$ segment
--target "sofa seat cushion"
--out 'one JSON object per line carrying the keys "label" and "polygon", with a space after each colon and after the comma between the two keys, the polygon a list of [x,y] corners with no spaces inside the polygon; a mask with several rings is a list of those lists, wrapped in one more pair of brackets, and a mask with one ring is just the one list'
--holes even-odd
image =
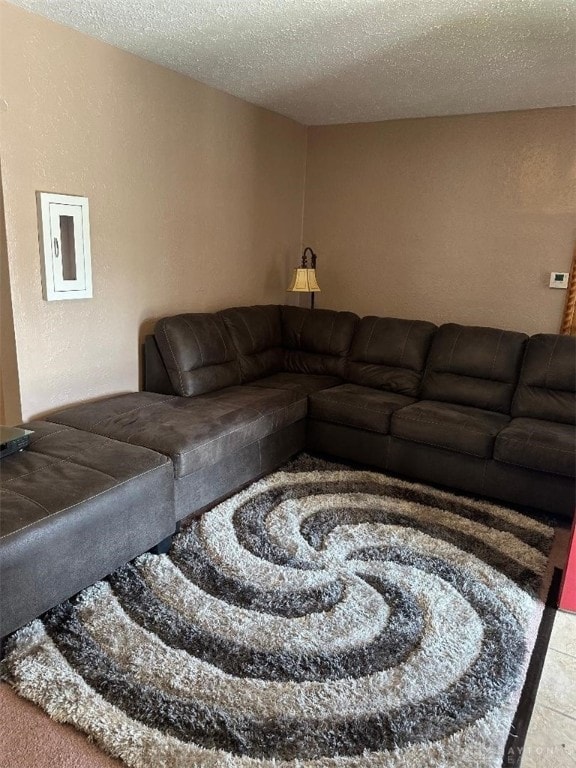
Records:
{"label": "sofa seat cushion", "polygon": [[531,418],[516,418],[497,436],[495,447],[494,458],[499,461],[534,470],[572,477],[576,477],[576,429],[571,425]]}
{"label": "sofa seat cushion", "polygon": [[167,456],[172,460],[176,477],[181,477],[218,461],[229,454],[305,417],[308,401],[294,392],[278,389],[268,389],[243,385],[224,389],[192,398],[160,395],[155,393],[139,392],[73,406],[50,416],[52,421],[152,449]]}
{"label": "sofa seat cushion", "polygon": [[390,430],[390,423],[391,415],[398,409],[415,402],[415,398],[349,383],[312,394],[309,400],[309,416],[316,420],[344,425],[387,435]]}
{"label": "sofa seat cushion", "polygon": [[491,458],[496,437],[501,430],[510,422],[510,418],[505,415],[467,406],[424,400],[399,410],[392,418],[391,432],[393,436],[411,441],[444,448],[482,458]]}
{"label": "sofa seat cushion", "polygon": [[289,390],[303,396],[325,389],[337,386],[342,383],[341,379],[333,376],[283,372],[274,375],[265,377],[251,382],[251,386]]}

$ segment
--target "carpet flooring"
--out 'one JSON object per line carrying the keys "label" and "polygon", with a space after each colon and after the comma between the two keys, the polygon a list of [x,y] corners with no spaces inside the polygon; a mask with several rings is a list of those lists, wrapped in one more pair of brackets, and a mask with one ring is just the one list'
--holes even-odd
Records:
{"label": "carpet flooring", "polygon": [[0,684],[0,709],[2,721],[2,731],[0,737],[0,767],[5,768],[123,768],[124,763],[109,756],[95,744],[87,739],[85,735],[70,725],[63,725],[50,718],[38,707],[19,696],[6,684]]}
{"label": "carpet flooring", "polygon": [[130,766],[192,766],[500,766],[542,607],[538,600],[554,530],[510,510],[373,473],[351,470],[304,457],[283,471],[271,475],[205,514],[178,537],[168,556],[145,555],[15,634],[3,666],[4,675],[21,695],[40,705],[57,721],[72,723]]}

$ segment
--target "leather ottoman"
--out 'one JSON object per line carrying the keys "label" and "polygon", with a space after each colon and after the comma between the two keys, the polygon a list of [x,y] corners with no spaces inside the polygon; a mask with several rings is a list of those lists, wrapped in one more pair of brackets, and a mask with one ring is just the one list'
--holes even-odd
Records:
{"label": "leather ottoman", "polygon": [[34,431],[28,449],[2,459],[0,466],[0,638],[5,636],[170,536],[175,531],[172,464],[166,457],[153,451],[57,424],[36,421],[21,426]]}

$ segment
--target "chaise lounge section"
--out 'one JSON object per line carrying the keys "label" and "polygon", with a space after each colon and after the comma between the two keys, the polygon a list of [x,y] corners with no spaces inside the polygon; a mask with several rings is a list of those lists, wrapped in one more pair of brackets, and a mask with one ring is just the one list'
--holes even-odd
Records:
{"label": "chaise lounge section", "polygon": [[259,476],[268,473],[304,447],[305,433],[306,399],[290,391],[244,386],[232,386],[192,397],[169,396],[146,392],[129,394],[77,406],[60,412],[51,417],[55,422],[146,448],[162,454],[171,461],[174,473],[175,521],[199,511]]}

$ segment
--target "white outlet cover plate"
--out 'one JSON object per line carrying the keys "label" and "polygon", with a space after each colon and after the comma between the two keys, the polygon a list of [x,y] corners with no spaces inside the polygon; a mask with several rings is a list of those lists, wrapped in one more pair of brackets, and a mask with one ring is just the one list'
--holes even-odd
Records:
{"label": "white outlet cover plate", "polygon": [[550,272],[550,278],[549,287],[554,288],[567,289],[568,283],[569,273],[559,272]]}

